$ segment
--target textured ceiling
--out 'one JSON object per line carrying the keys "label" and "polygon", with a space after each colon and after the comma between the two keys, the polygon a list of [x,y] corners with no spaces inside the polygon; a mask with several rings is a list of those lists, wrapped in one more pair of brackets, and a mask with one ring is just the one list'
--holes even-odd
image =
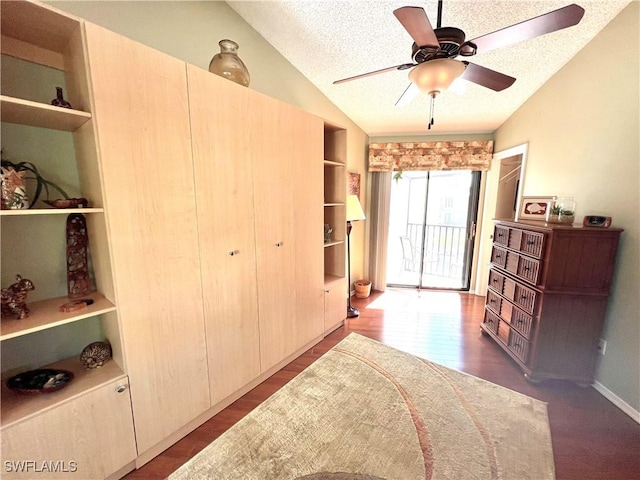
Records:
{"label": "textured ceiling", "polygon": [[[230,1],[226,2],[348,116],[370,136],[426,134],[429,109],[429,97],[422,93],[407,106],[396,107],[395,103],[409,84],[406,71],[393,71],[337,85],[331,83],[336,80],[411,61],[412,39],[392,13],[396,9],[406,5],[423,7],[435,29],[437,21],[437,1],[357,1],[298,0],[294,1]],[[578,4],[587,11],[577,26],[472,57],[466,60],[517,78],[513,86],[501,92],[496,92],[461,79],[435,100],[435,126],[428,133],[435,135],[454,133],[492,133],[542,85],[583,47],[628,4],[629,0],[587,1],[578,0]],[[464,30],[467,39],[472,39],[568,5],[571,1],[477,1],[444,0],[441,26],[453,26]]]}

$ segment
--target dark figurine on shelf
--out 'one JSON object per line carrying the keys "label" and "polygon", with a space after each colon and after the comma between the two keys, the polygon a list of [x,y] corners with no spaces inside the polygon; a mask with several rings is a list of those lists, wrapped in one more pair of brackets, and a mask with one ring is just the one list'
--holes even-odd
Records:
{"label": "dark figurine on shelf", "polygon": [[6,288],[2,288],[1,293],[1,309],[2,317],[14,316],[17,319],[22,319],[29,315],[29,310],[26,304],[27,293],[35,289],[33,282],[27,279],[23,279],[20,275],[16,275],[17,282]]}
{"label": "dark figurine on shelf", "polygon": [[70,103],[64,99],[63,94],[63,89],[60,87],[56,87],[57,97],[51,101],[51,105],[71,109],[72,107]]}
{"label": "dark figurine on shelf", "polygon": [[83,214],[73,213],[67,217],[66,231],[67,237],[67,275],[68,297],[73,299],[85,296],[89,294],[91,290],[90,280],[88,266],[88,238],[86,220]]}

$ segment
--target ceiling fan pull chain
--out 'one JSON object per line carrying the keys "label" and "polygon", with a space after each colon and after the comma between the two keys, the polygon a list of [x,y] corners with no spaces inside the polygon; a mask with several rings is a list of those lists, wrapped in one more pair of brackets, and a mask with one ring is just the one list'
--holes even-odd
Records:
{"label": "ceiling fan pull chain", "polygon": [[428,130],[430,130],[434,124],[434,111],[435,95],[432,94],[430,100],[430,120],[428,124]]}

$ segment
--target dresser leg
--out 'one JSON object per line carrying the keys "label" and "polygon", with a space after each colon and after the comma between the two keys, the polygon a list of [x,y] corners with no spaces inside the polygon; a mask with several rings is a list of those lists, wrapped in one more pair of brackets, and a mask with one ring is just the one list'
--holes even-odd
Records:
{"label": "dresser leg", "polygon": [[525,373],[524,376],[527,381],[533,385],[540,385],[542,382],[542,380],[534,377],[531,374]]}

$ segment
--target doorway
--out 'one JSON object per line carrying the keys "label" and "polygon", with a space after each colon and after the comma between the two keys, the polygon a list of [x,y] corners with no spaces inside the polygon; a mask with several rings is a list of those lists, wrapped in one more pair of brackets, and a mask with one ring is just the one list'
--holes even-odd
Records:
{"label": "doorway", "polygon": [[415,171],[403,172],[400,179],[391,181],[391,188],[388,249],[387,256],[387,285],[393,287],[405,287],[439,289],[469,290],[480,181],[480,172],[460,171]]}

